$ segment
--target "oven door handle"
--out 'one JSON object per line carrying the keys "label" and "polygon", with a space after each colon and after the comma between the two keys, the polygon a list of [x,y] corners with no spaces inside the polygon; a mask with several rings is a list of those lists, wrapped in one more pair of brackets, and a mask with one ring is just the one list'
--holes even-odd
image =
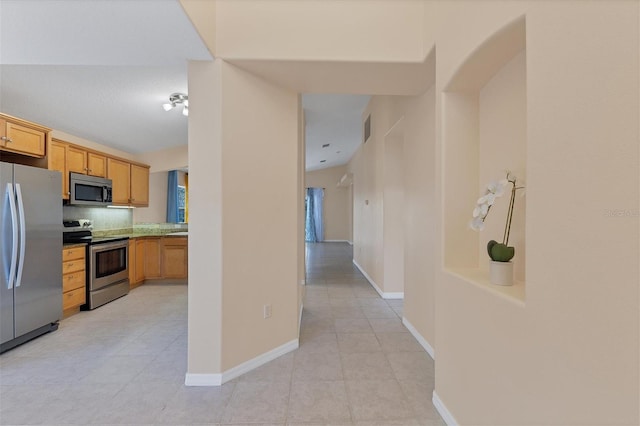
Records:
{"label": "oven door handle", "polygon": [[110,250],[120,248],[128,248],[128,240],[121,240],[119,241],[111,242],[97,243],[91,244],[90,247],[91,252],[93,253]]}

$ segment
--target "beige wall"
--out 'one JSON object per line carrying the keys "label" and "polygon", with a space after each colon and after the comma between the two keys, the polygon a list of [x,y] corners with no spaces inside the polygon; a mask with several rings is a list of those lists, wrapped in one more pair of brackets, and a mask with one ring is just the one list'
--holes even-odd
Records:
{"label": "beige wall", "polygon": [[432,89],[418,96],[410,97],[374,96],[363,113],[363,122],[371,114],[372,131],[370,139],[360,147],[348,165],[348,169],[353,173],[353,205],[354,259],[386,297],[399,297],[404,292],[406,283],[411,282],[411,292],[427,293],[426,299],[414,299],[416,317],[411,318],[411,323],[422,331],[429,342],[433,342],[433,327],[433,296],[435,284],[433,278],[435,264],[425,253],[433,254],[435,217],[427,212],[436,202],[434,191],[435,160],[434,147],[435,130],[433,120],[434,102]]}
{"label": "beige wall", "polygon": [[151,152],[144,153],[137,156],[137,161],[150,165],[150,173],[168,171],[178,169],[182,169],[188,167],[188,144]]}
{"label": "beige wall", "polygon": [[[297,268],[298,238],[303,238],[297,225],[298,217],[297,208],[299,200],[298,181],[298,94],[277,87],[236,67],[223,63],[222,72],[223,123],[222,130],[222,169],[223,183],[222,190],[223,222],[222,232],[223,252],[223,330],[222,367],[226,370],[281,345],[297,339],[298,302],[297,297]],[[273,317],[263,320],[263,307],[266,303],[272,305]]]}
{"label": "beige wall", "polygon": [[[221,60],[216,60],[214,64],[193,62],[190,69],[190,90],[197,88],[189,100],[199,112],[189,119],[190,148],[189,153],[190,181],[190,211],[189,360],[188,375],[220,375],[277,347],[297,341],[298,297],[298,262],[299,240],[302,236],[298,226],[299,179],[298,174],[298,116],[299,102],[297,94],[276,87]],[[263,305],[272,305],[272,318],[263,319]]]}
{"label": "beige wall", "polygon": [[216,383],[216,376],[222,373],[222,275],[223,258],[222,239],[222,151],[221,60],[210,62],[191,61],[189,65],[190,111],[188,126],[190,179],[189,216],[190,225],[189,248],[188,335],[188,354],[187,383],[193,377],[200,378],[203,384]]}
{"label": "beige wall", "polygon": [[[412,0],[376,1],[333,1],[315,0],[299,2],[286,0],[271,0],[266,2],[262,0],[223,0],[217,2],[216,17],[216,54],[225,58],[280,59],[311,59],[325,61],[331,60],[401,62],[420,62],[426,55],[423,45],[423,3]],[[247,37],[246,29],[251,29],[251,37]],[[349,19],[335,19],[338,15]]]}
{"label": "beige wall", "polygon": [[306,120],[304,110],[302,104],[302,96],[298,94],[298,155],[297,174],[298,192],[297,215],[297,226],[300,237],[298,240],[298,250],[297,254],[298,258],[298,309],[299,313],[298,336],[300,333],[300,328],[302,316],[303,302],[306,289],[306,263],[305,226],[305,197],[306,193],[305,184],[305,167],[306,159],[305,126]]}
{"label": "beige wall", "polygon": [[384,136],[390,128],[390,122],[394,120],[389,117],[390,113],[392,100],[387,96],[373,96],[364,111],[362,122],[371,114],[371,133],[369,139],[358,148],[348,165],[349,172],[353,174],[353,213],[354,221],[353,226],[354,260],[380,290],[384,292],[384,252],[383,239],[384,143]]}
{"label": "beige wall", "polygon": [[98,151],[118,157],[134,161],[138,161],[135,155],[130,153],[118,150],[101,144],[54,129],[51,134],[51,137],[75,144]]}
{"label": "beige wall", "polygon": [[403,320],[411,325],[423,339],[422,343],[432,352],[435,345],[436,273],[438,266],[436,259],[438,248],[437,240],[438,202],[435,190],[437,159],[435,153],[435,87],[419,96],[404,98],[401,104],[403,110],[404,158],[404,293]]}
{"label": "beige wall", "polygon": [[[469,424],[639,424],[639,364],[639,207],[638,1],[462,1],[419,1],[423,26],[417,35],[411,18],[396,20],[393,10],[387,16],[401,38],[418,36],[423,54],[435,46],[435,87],[412,98],[374,97],[366,111],[372,113],[372,140],[361,146],[347,168],[353,173],[354,258],[384,289],[384,134],[404,115],[404,150],[422,155],[406,161],[405,184],[406,218],[427,217],[417,225],[421,235],[405,242],[405,317],[437,353],[435,397],[440,409],[452,423]],[[343,34],[341,44],[329,43],[336,32],[313,30],[291,39],[291,29],[301,22],[313,29],[308,13],[318,2],[300,2],[283,12],[284,2],[217,2],[218,44],[225,57],[287,58],[308,64],[309,52],[323,52],[335,62],[315,58],[325,71],[321,86],[305,80],[306,87],[340,88],[345,82],[332,72],[340,63],[376,54],[365,48],[356,54],[348,50],[381,37],[368,31]],[[221,201],[246,190],[244,177],[225,178],[212,195],[200,187],[198,212],[192,204],[191,214],[198,216],[198,237],[189,250],[202,249],[189,266],[200,284],[190,287],[189,372],[216,365],[219,360],[211,350],[221,344],[215,316],[221,312],[222,280],[215,274],[228,254],[233,277],[241,247],[223,247]],[[502,163],[511,160],[524,163],[527,191],[524,213],[514,231],[525,237],[517,251],[521,284],[511,289],[499,289],[487,283],[482,242],[490,236],[465,228],[482,182]],[[249,325],[266,332],[248,303],[241,327],[247,336],[234,336],[225,352],[227,366],[273,347],[290,334],[288,321],[297,324],[288,310],[289,296],[267,278],[265,287],[287,310],[274,339],[253,341]],[[224,137],[216,136],[222,145],[204,146],[219,129],[219,123],[193,125],[190,119],[190,152],[190,161],[214,153],[217,157],[198,167],[208,186],[222,179],[223,158],[238,161],[234,150],[224,154]],[[228,95],[265,107],[261,94],[271,90],[239,72],[231,71]],[[226,83],[218,64],[216,87],[203,86],[212,102],[205,107],[232,128],[248,114],[236,104],[222,115],[219,95]],[[359,6],[364,19],[377,16],[380,9],[368,2],[332,2],[321,22],[331,24]],[[279,125],[296,128],[298,118],[287,113],[289,96],[274,88]],[[523,17],[526,47],[520,60],[521,42],[500,36],[500,30]],[[390,54],[382,41],[378,62],[414,57],[418,45],[412,42]],[[271,259],[288,276],[294,276],[300,261],[286,262],[286,252],[295,260],[296,250],[285,241],[281,258]],[[269,71],[273,75],[292,75],[291,65],[283,62]],[[261,249],[253,247],[243,257],[262,266]],[[526,140],[513,153],[506,144],[521,137],[524,125]],[[276,220],[278,235],[299,234]],[[299,164],[296,150],[283,154],[283,161]],[[295,202],[287,198],[267,202],[291,205],[290,214],[296,215]],[[283,178],[289,171],[286,166],[274,168],[273,179]],[[231,222],[224,232],[240,232],[241,225]],[[232,292],[229,306],[235,309],[240,296]],[[374,62],[357,69],[380,70]],[[261,304],[265,293],[257,292],[255,304]],[[299,176],[292,172],[291,185],[299,184]],[[496,150],[495,156],[484,156],[487,149]],[[503,114],[509,117],[502,127],[499,123]],[[273,140],[288,145],[288,137]],[[257,93],[243,93],[241,85]],[[417,158],[426,159],[422,171]],[[270,128],[268,135],[283,136]],[[288,225],[299,223],[293,215]]]}
{"label": "beige wall", "polygon": [[[524,217],[525,250],[517,249],[526,264],[523,294],[506,294],[486,283],[481,273],[475,277],[443,271],[437,275],[436,324],[436,393],[459,424],[638,424],[638,219],[607,217],[612,206],[638,206],[638,2],[462,2],[440,3],[443,24],[437,31],[437,91],[441,92],[459,67],[480,44],[522,14],[526,14],[526,213]],[[444,105],[438,95],[437,122],[452,124],[438,131],[439,148],[445,157],[442,185],[445,196],[445,218],[465,214],[454,200],[461,197],[458,180],[469,177],[446,169],[457,162],[450,147],[455,138],[448,130],[468,124],[456,120],[462,112],[447,96]],[[494,112],[501,109],[494,101],[502,97],[510,104],[519,95],[506,89],[521,76],[516,59],[499,70],[501,82],[481,95],[497,96],[495,100],[484,99]],[[518,142],[521,126],[513,127],[515,118],[504,109],[503,138],[515,130],[508,143]],[[455,231],[445,229],[443,242],[456,249]],[[493,130],[478,130],[479,150]],[[510,149],[502,139],[496,157]],[[621,184],[629,191],[606,190]],[[490,49],[482,64],[492,63]],[[509,158],[519,162],[520,154],[514,152]],[[482,103],[477,118],[483,123]],[[602,198],[593,199],[593,192],[604,194]],[[476,160],[477,171],[486,167]],[[461,235],[459,243],[472,241]]]}
{"label": "beige wall", "polygon": [[340,166],[314,171],[306,172],[306,187],[324,188],[323,211],[325,241],[350,241],[349,220],[348,213],[349,191],[348,187],[342,186],[338,187],[337,184],[340,180],[347,172],[346,166]]}
{"label": "beige wall", "polygon": [[[137,208],[133,210],[133,217],[134,223],[166,223],[168,184],[168,172],[164,171],[162,172],[152,172],[149,176],[149,206],[145,208]],[[178,185],[185,186],[185,172],[178,170]]]}
{"label": "beige wall", "polygon": [[133,216],[134,223],[166,223],[167,201],[168,179],[168,172],[157,172],[149,174],[149,206],[145,208],[138,208],[134,209]]}

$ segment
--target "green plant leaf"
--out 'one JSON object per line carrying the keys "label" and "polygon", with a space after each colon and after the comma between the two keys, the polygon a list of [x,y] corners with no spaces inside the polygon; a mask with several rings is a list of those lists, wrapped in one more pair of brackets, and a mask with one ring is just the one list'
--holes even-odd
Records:
{"label": "green plant leaf", "polygon": [[500,262],[507,262],[511,260],[515,254],[515,248],[501,243],[497,243],[493,245],[492,244],[490,256],[492,260]]}
{"label": "green plant leaf", "polygon": [[498,244],[497,241],[493,240],[490,240],[487,244],[487,250],[489,257],[493,258],[491,253],[492,247],[496,244]]}

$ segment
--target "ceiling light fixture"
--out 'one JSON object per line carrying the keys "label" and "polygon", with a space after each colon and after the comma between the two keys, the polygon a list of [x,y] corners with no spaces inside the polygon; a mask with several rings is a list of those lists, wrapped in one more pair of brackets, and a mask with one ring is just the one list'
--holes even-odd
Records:
{"label": "ceiling light fixture", "polygon": [[169,103],[162,104],[164,111],[169,111],[174,108],[179,104],[182,104],[183,106],[182,114],[185,116],[188,116],[188,95],[181,93],[172,93],[169,98]]}

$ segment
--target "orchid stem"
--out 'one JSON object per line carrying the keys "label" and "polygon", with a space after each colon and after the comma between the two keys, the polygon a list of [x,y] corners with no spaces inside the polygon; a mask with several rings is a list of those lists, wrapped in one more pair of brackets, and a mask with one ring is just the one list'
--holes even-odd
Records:
{"label": "orchid stem", "polygon": [[512,188],[506,223],[505,226],[505,230],[503,236],[503,244],[508,247],[508,243],[510,232],[511,223],[514,206],[515,196],[516,189],[515,182],[511,182],[513,186]]}

